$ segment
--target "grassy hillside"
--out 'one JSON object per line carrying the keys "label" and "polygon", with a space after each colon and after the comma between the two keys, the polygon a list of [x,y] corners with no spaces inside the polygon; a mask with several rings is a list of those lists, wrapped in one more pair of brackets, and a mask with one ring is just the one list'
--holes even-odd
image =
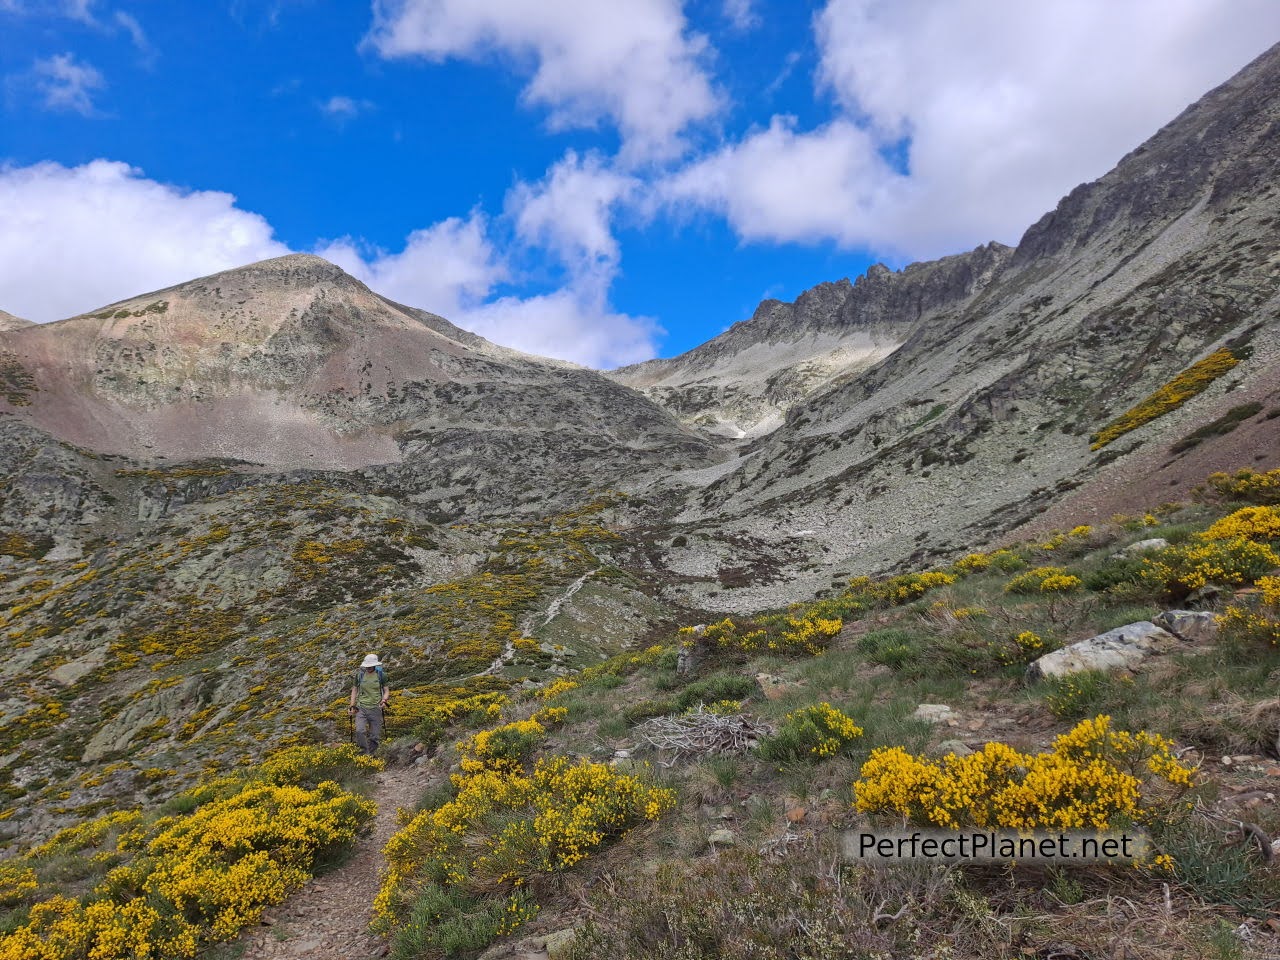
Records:
{"label": "grassy hillside", "polygon": [[[553,956],[638,958],[871,957],[1263,957],[1275,950],[1280,877],[1270,846],[1280,827],[1275,801],[1280,727],[1280,471],[1213,476],[1193,503],[1164,505],[1141,517],[1115,517],[1040,540],[960,557],[946,567],[851,583],[836,597],[679,630],[655,621],[610,641],[606,599],[629,595],[638,611],[644,586],[605,562],[624,532],[609,529],[607,502],[527,529],[452,531],[487,548],[471,575],[410,590],[387,559],[376,589],[365,588],[369,538],[354,528],[291,540],[279,549],[294,562],[287,584],[304,605],[313,590],[337,591],[322,613],[291,608],[299,626],[282,652],[350,633],[413,664],[393,695],[391,768],[422,755],[434,785],[389,844],[375,922],[398,958],[520,955],[552,936]],[[221,878],[251,856],[262,870],[288,873],[231,909],[183,902],[167,880],[197,855],[170,835],[173,814],[216,819],[263,784],[214,766],[175,792],[160,775],[140,803],[77,811],[80,825],[4,861],[1,957],[189,956],[225,939],[303,881],[316,861],[357,840],[359,771],[348,753],[299,745],[259,769],[273,791],[301,782],[292,804],[342,804],[348,819],[323,828],[300,816],[303,856],[264,834],[207,867]],[[907,825],[942,828],[1143,829],[1153,845],[1140,863],[1059,867],[842,864],[840,834],[858,825],[887,830]],[[1169,610],[1195,607],[1220,614],[1215,638],[1180,642],[1130,669],[1028,682],[1026,666],[1050,650]],[[149,947],[92,924],[108,904],[155,913]],[[597,589],[574,633],[551,600]],[[333,740],[333,713],[292,729],[299,743]],[[206,755],[234,758],[247,741],[229,733],[206,742]],[[84,573],[68,569],[48,587],[17,587],[26,604]],[[426,657],[421,637],[450,637],[449,657]],[[349,786],[327,785],[311,766],[337,764]],[[334,564],[334,575],[307,581],[307,564]],[[17,618],[63,609],[46,597]],[[177,742],[191,721],[148,742]],[[166,645],[161,663],[176,670],[182,658]],[[240,644],[263,641],[240,621]],[[30,952],[57,932],[62,946]]]}

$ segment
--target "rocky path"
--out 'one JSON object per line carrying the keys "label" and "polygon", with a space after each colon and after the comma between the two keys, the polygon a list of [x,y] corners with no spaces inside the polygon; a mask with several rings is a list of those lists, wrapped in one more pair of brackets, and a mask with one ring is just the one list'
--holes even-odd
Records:
{"label": "rocky path", "polygon": [[308,883],[300,892],[265,914],[261,925],[245,936],[244,960],[362,960],[384,956],[388,949],[385,941],[366,932],[372,916],[372,903],[379,889],[383,848],[396,828],[396,813],[399,808],[413,808],[432,778],[424,765],[390,768],[378,775],[372,797],[379,807],[373,830],[360,839],[353,857],[340,867]]}

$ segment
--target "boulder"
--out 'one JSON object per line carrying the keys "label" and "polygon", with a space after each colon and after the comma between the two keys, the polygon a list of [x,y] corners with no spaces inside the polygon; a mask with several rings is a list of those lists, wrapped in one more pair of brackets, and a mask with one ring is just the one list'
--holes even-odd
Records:
{"label": "boulder", "polygon": [[943,757],[949,754],[953,754],[957,757],[963,757],[971,755],[974,751],[964,742],[956,739],[951,739],[940,742],[932,752],[935,756]]}
{"label": "boulder", "polygon": [[917,707],[913,715],[916,719],[935,724],[946,723],[954,723],[956,719],[954,710],[948,705],[942,704],[922,704]]}
{"label": "boulder", "polygon": [[1152,621],[1156,626],[1187,642],[1196,642],[1211,641],[1217,636],[1219,624],[1217,615],[1211,612],[1179,610],[1169,610],[1159,614]]}
{"label": "boulder", "polygon": [[1152,538],[1136,542],[1124,548],[1124,552],[1130,554],[1136,554],[1159,551],[1167,548],[1171,545],[1165,538]]}
{"label": "boulder", "polygon": [[548,934],[545,938],[543,944],[543,950],[547,953],[549,960],[562,960],[570,956],[577,933],[576,928],[567,928]]}
{"label": "boulder", "polygon": [[1067,646],[1043,656],[1030,664],[1026,672],[1026,679],[1030,682],[1051,677],[1059,677],[1090,670],[1106,671],[1132,668],[1149,655],[1171,649],[1181,644],[1177,637],[1149,621],[1139,621]]}
{"label": "boulder", "polygon": [[800,688],[802,684],[792,681],[788,681],[776,676],[765,673],[758,673],[755,678],[758,687],[762,695],[766,700],[775,701],[780,699],[790,692]]}

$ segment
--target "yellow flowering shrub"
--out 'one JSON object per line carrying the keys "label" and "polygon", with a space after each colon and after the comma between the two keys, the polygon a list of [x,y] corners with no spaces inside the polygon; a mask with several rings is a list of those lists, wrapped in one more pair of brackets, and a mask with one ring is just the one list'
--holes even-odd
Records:
{"label": "yellow flowering shrub", "polygon": [[487,769],[517,771],[536,746],[547,737],[547,727],[563,722],[568,710],[562,707],[546,707],[524,720],[515,721],[501,726],[481,731],[456,744],[462,768],[467,773],[477,773]]}
{"label": "yellow flowering shrub", "polygon": [[1274,647],[1280,647],[1280,576],[1265,576],[1255,582],[1260,591],[1260,610],[1238,605],[1230,605],[1218,619],[1221,628],[1227,636],[1253,642],[1264,642]]}
{"label": "yellow flowering shrub", "polygon": [[579,687],[578,682],[569,679],[561,678],[552,682],[542,689],[539,693],[540,698],[546,701],[552,700]]}
{"label": "yellow flowering shrub", "polygon": [[1249,506],[1241,509],[1217,521],[1199,535],[1204,540],[1228,540],[1240,538],[1254,540],[1274,540],[1280,538],[1280,508],[1272,506]]}
{"label": "yellow flowering shrub", "polygon": [[1181,790],[1191,785],[1193,770],[1179,763],[1170,751],[1171,743],[1158,735],[1113,730],[1108,716],[1099,716],[1058,737],[1049,752],[1023,754],[1006,744],[993,742],[967,757],[949,754],[936,762],[895,747],[877,748],[863,766],[855,788],[857,809],[866,812],[892,812],[921,825],[953,829],[968,826],[1022,830],[1107,828],[1118,818],[1142,822],[1156,813],[1150,802],[1158,784]]}
{"label": "yellow flowering shrub", "polygon": [[1222,348],[1189,367],[1143,400],[1109,423],[1091,437],[1091,450],[1098,450],[1123,435],[1177,408],[1206,389],[1217,379],[1241,362],[1230,349]]}
{"label": "yellow flowering shrub", "polygon": [[956,561],[952,566],[952,570],[961,575],[965,575],[982,571],[991,567],[992,559],[988,553],[970,553]]}
{"label": "yellow flowering shrub", "polygon": [[1208,486],[1226,499],[1263,504],[1280,504],[1280,469],[1275,469],[1265,472],[1257,472],[1246,467],[1233,474],[1222,472],[1211,474],[1207,479]]}
{"label": "yellow flowering shrub", "polygon": [[767,759],[826,759],[843,751],[863,734],[863,730],[845,713],[825,701],[788,713],[777,734],[760,744],[760,753]]}
{"label": "yellow flowering shrub", "polygon": [[691,644],[699,643],[723,651],[751,655],[762,653],[815,656],[821,654],[843,627],[842,619],[802,614],[798,616],[786,615],[761,618],[761,625],[743,629],[730,618],[707,625],[700,634],[690,627],[681,628],[682,643]]}
{"label": "yellow flowering shrub", "polygon": [[[311,788],[286,781],[315,779],[315,772],[299,763],[310,756],[321,770],[344,770],[357,759],[349,749],[302,748],[268,760],[254,776],[213,780],[182,796],[195,807],[184,816],[146,820],[140,813],[111,814],[61,833],[7,869],[15,871],[12,887],[31,899],[29,867],[37,871],[50,853],[101,851],[92,857],[133,856],[110,870],[90,892],[79,899],[46,894],[32,906],[24,923],[0,936],[0,960],[177,960],[194,957],[207,943],[232,939],[245,925],[256,922],[267,905],[278,903],[307,880],[318,856],[352,840],[360,826],[374,815],[375,806],[328,779]],[[381,768],[379,761],[372,768],[354,762],[355,769]]]}
{"label": "yellow flowering shrub", "polygon": [[1041,566],[1027,571],[1011,578],[1004,588],[1006,592],[1023,594],[1065,592],[1077,591],[1082,585],[1081,579],[1068,573],[1063,567]]}
{"label": "yellow flowering shrub", "polygon": [[11,860],[0,862],[0,907],[12,907],[27,899],[29,895],[35,892],[39,886],[35,872],[30,866]]}
{"label": "yellow flowering shrub", "polygon": [[655,820],[676,805],[674,791],[650,786],[634,775],[619,773],[607,765],[555,757],[538,762],[530,775],[490,769],[454,778],[458,796],[436,809],[423,811],[392,837],[386,848],[387,877],[375,901],[375,915],[386,928],[402,917],[427,885],[458,887],[473,893],[503,891],[522,885],[535,874],[572,868],[599,846],[645,820]]}
{"label": "yellow flowering shrub", "polygon": [[1167,548],[1155,554],[1144,557],[1142,575],[1145,580],[1175,596],[1184,596],[1210,583],[1222,585],[1238,585],[1251,583],[1280,564],[1280,557],[1269,547],[1244,538],[1200,540]]}

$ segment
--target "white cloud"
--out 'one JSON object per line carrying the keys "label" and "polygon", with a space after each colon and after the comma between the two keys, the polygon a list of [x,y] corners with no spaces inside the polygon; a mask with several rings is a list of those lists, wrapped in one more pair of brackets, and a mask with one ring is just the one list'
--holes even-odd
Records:
{"label": "white cloud", "polygon": [[[103,305],[198,277],[290,252],[262,216],[237,207],[235,196],[222,192],[185,190],[145,178],[140,171],[123,163],[99,160],[72,169],[52,162],[0,170],[0,309],[41,322],[75,315]],[[652,321],[614,312],[607,303],[607,278],[574,275],[563,288],[527,297],[498,294],[500,285],[513,280],[508,254],[493,241],[493,224],[477,211],[467,218],[451,218],[410,234],[400,252],[369,249],[348,238],[323,244],[315,250],[390,299],[428,310],[502,344],[595,367],[607,367],[651,358],[660,329]]]}
{"label": "white cloud", "polygon": [[881,220],[903,184],[879,154],[874,140],[866,131],[843,119],[813,132],[797,133],[793,118],[775,117],[767,129],[760,130],[675,174],[658,186],[659,195],[672,209],[705,208],[724,215],[743,239],[802,242],[833,238],[849,246],[871,242],[867,227]]}
{"label": "white cloud", "polygon": [[523,93],[526,102],[549,107],[552,129],[595,125],[601,118],[609,118],[623,134],[623,155],[630,160],[674,155],[680,148],[680,135],[690,124],[710,117],[720,104],[700,63],[708,49],[705,37],[687,31],[680,0],[629,0],[625,3],[609,3],[598,0],[545,0],[536,4],[521,0],[375,0],[371,44],[385,57],[419,56],[438,63],[452,57],[476,60],[497,54],[511,59],[519,70],[533,74]]}
{"label": "white cloud", "polygon": [[261,217],[236,207],[233,195],[212,191],[187,191],[144,178],[138,170],[117,162],[98,160],[73,169],[49,162],[26,167],[0,167],[0,274],[0,309],[41,322],[73,315],[110,302],[253,261],[289,252],[286,247],[273,239],[271,226]]}
{"label": "white cloud", "polygon": [[127,33],[137,49],[145,58],[149,59],[153,58],[154,51],[140,22],[133,16],[127,12],[116,10],[113,15],[114,22]]}
{"label": "white cloud", "polygon": [[754,8],[754,0],[722,0],[722,14],[737,30],[746,30],[753,29],[762,23],[762,19]]}
{"label": "white cloud", "polygon": [[35,61],[32,73],[45,106],[55,110],[68,110],[88,116],[94,112],[93,93],[106,85],[102,74],[90,64],[77,62],[72,54],[66,53]]}
{"label": "white cloud", "polygon": [[465,220],[454,217],[410,234],[402,251],[398,253],[366,249],[349,238],[322,245],[314,252],[338,265],[376,291],[394,300],[430,311],[459,324],[458,315],[482,302],[496,284],[506,279],[508,271],[487,234],[487,223],[482,214],[474,213]]}
{"label": "white cloud", "polygon": [[567,286],[543,295],[492,297],[498,285],[512,279],[506,256],[491,240],[491,225],[482,214],[473,212],[467,219],[452,218],[410,235],[401,253],[364,249],[350,238],[323,245],[315,251],[390,299],[433,312],[494,342],[536,354],[569,360],[592,368],[605,368],[645,360],[657,355],[655,341],[662,331],[652,320],[613,312],[607,302],[607,284],[575,276]]}
{"label": "white cloud", "polygon": [[653,319],[612,312],[604,300],[590,291],[565,288],[548,294],[526,298],[505,297],[467,312],[459,324],[491,340],[539,355],[560,357],[595,369],[608,369],[653,358],[656,354],[655,340],[663,332]]}
{"label": "white cloud", "polygon": [[[1015,0],[830,0],[814,21],[821,58],[819,87],[834,98],[838,116],[822,127],[803,131],[783,117],[677,172],[659,187],[664,198],[720,212],[745,239],[812,240],[824,238],[905,258],[938,257],[993,239],[1010,243],[1076,185],[1100,176],[1186,106],[1264,51],[1280,33],[1280,4],[1267,0],[1040,0],[1032,4]],[[885,158],[905,151],[906,173]]]}
{"label": "white cloud", "polygon": [[571,272],[580,277],[595,276],[601,279],[613,279],[620,256],[617,242],[611,231],[611,221],[615,207],[631,198],[640,187],[640,180],[611,169],[597,153],[581,157],[572,149],[550,169],[546,177],[538,184],[520,183],[508,194],[507,211],[514,217],[517,234],[524,243],[540,245],[556,253]]}
{"label": "white cloud", "polygon": [[372,109],[374,105],[370,100],[358,99],[343,95],[334,95],[319,105],[320,111],[340,125]]}
{"label": "white cloud", "polygon": [[1059,0],[1024,3],[1013,0],[955,0],[945,5],[919,0],[832,0],[816,19],[824,82],[849,113],[866,117],[883,141],[908,136],[911,186],[892,222],[881,225],[887,240],[901,249],[935,254],[989,238],[1011,241],[1075,185],[1100,176],[1187,105],[1266,49],[1280,33],[1280,6],[1268,0]]}

